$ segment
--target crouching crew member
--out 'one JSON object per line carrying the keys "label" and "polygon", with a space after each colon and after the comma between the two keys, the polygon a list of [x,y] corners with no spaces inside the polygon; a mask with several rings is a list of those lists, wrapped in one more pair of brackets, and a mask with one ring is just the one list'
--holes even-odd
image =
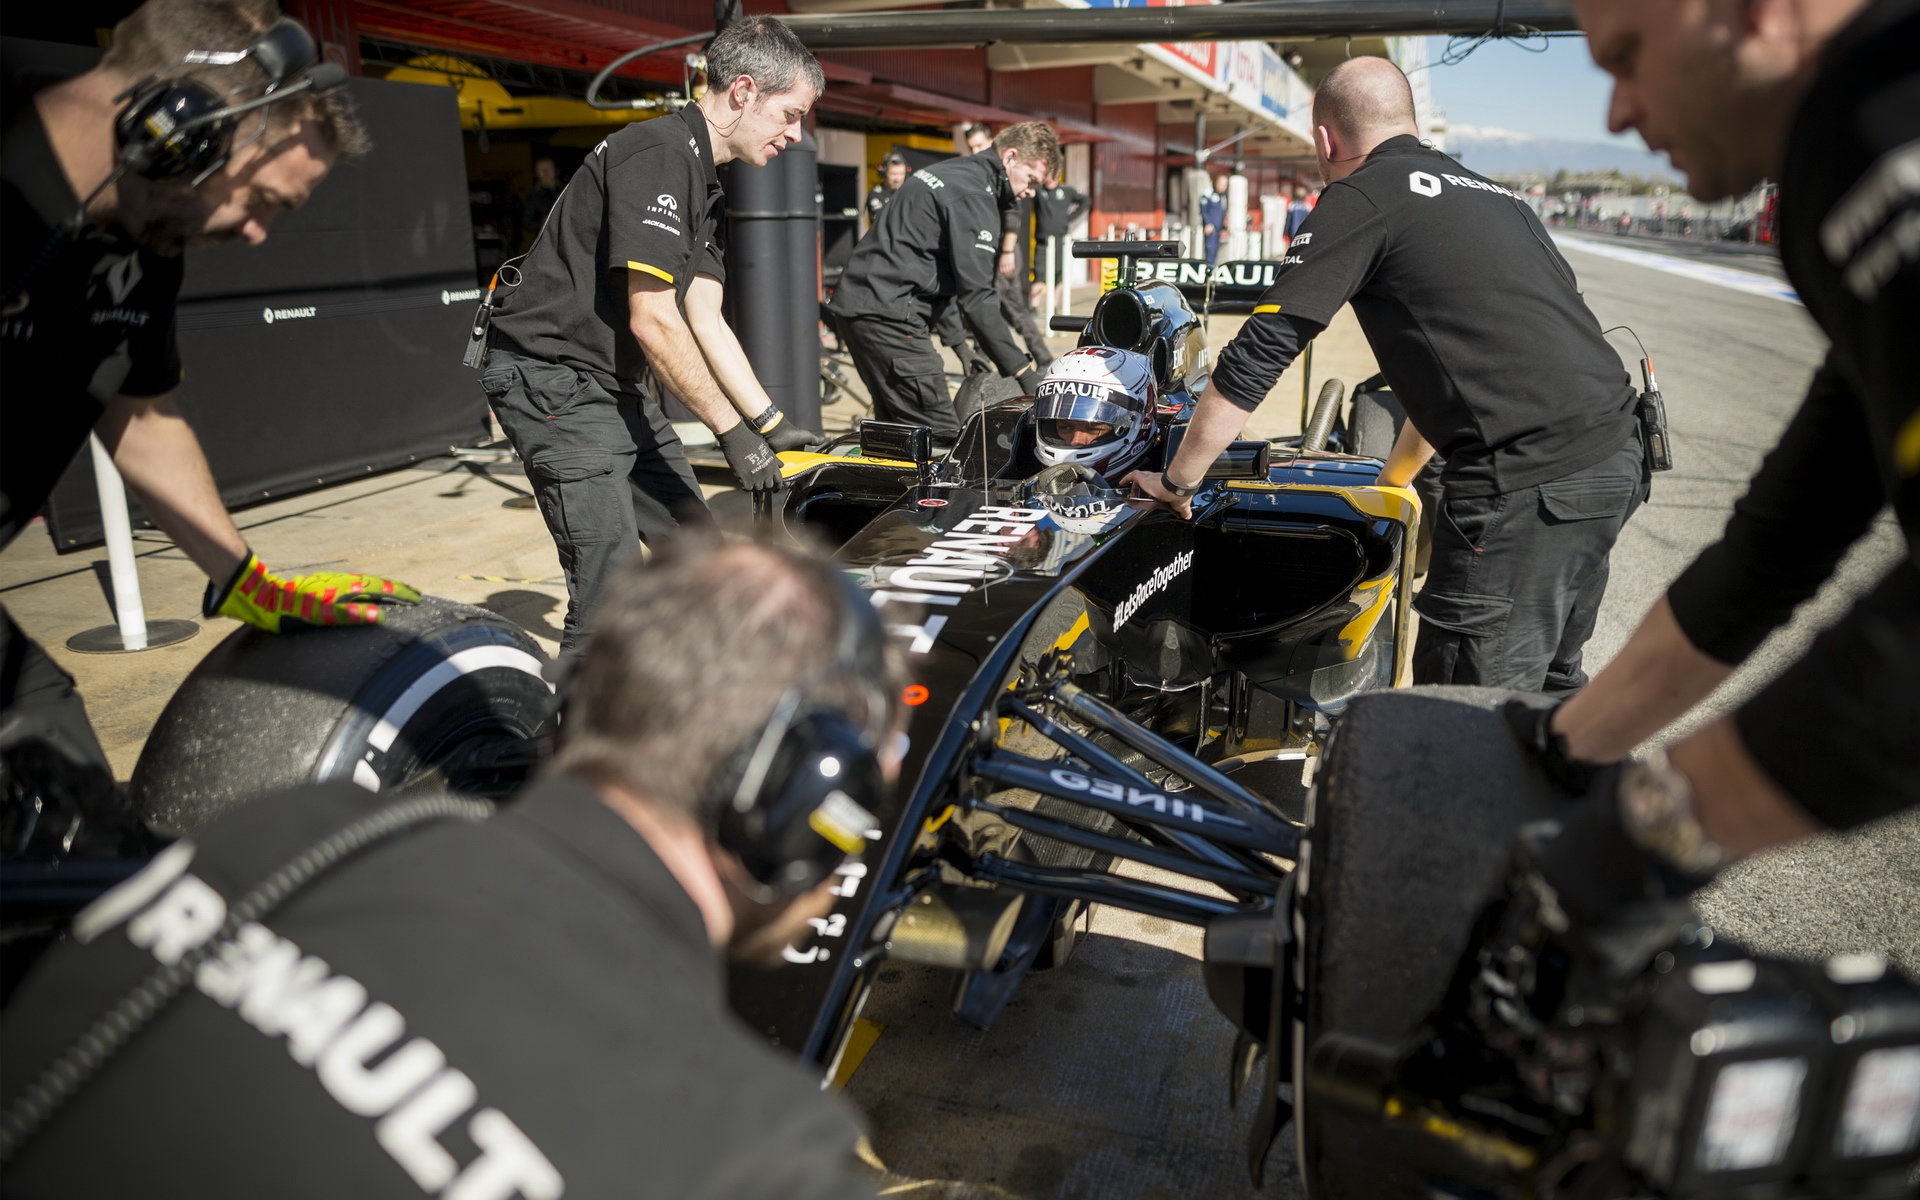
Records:
{"label": "crouching crew member", "polygon": [[912,173],[857,246],[829,306],[880,419],[929,426],[938,440],[957,438],[958,422],[932,332],[949,305],[957,307],[988,357],[1003,375],[1019,379],[1028,394],[1034,394],[1039,374],[1019,348],[997,302],[995,280],[1006,211],[1028,195],[1057,165],[1060,151],[1055,133],[1042,122],[1027,122],[1006,128],[985,151],[940,162]]}
{"label": "crouching crew member", "polygon": [[1299,351],[1350,301],[1379,364],[1409,417],[1380,482],[1405,487],[1437,447],[1445,455],[1444,496],[1428,578],[1414,605],[1423,618],[1415,652],[1415,680],[1569,692],[1587,682],[1580,661],[1605,589],[1610,548],[1646,492],[1648,477],[1630,380],[1531,210],[1500,188],[1418,141],[1410,88],[1397,66],[1364,56],[1341,64],[1323,80],[1313,105],[1318,155],[1328,188],[1294,239],[1274,282],[1238,336],[1224,349],[1186,438],[1166,472],[1132,475],[1136,489],[1185,513],[1207,466],[1234,437]]}
{"label": "crouching crew member", "polygon": [[[732,543],[696,529],[611,579],[575,679],[562,742],[547,774],[501,811],[447,797],[386,802],[349,785],[320,785],[258,800],[208,823],[78,917],[73,940],[44,957],[6,1013],[0,1142],[10,1197],[437,1195],[459,1200],[637,1195],[716,1200],[872,1197],[855,1161],[856,1117],[808,1071],[752,1034],[727,1009],[718,955],[772,965],[831,908],[837,869],[863,845],[898,762],[898,670],[867,598],[826,560],[769,541]],[[132,990],[171,965],[180,987],[147,1021],[111,1021],[107,1041],[77,1040]],[[242,913],[242,898],[296,859],[309,871],[279,905]],[[344,831],[374,814],[393,827],[343,854]],[[400,817],[432,803],[447,810],[403,829]],[[44,1073],[76,1045],[87,1066]]]}
{"label": "crouching crew member", "polygon": [[809,444],[816,436],[783,421],[722,315],[724,200],[715,167],[735,159],[760,167],[802,136],[801,122],[823,87],[822,70],[780,22],[756,16],[729,24],[708,47],[709,90],[677,114],[629,126],[600,142],[564,190],[495,318],[481,384],[502,427],[520,455],[557,549],[570,594],[561,651],[577,652],[601,581],[640,541],[653,542],[686,520],[708,520],[701,492],[658,398],[647,393],[641,379],[647,369],[714,433],[741,487],[755,493],[782,487],[777,451]]}

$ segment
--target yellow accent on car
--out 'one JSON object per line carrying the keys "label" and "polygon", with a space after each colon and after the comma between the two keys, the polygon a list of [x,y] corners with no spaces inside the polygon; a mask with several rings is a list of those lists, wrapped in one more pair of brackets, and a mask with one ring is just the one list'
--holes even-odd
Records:
{"label": "yellow accent on car", "polygon": [[1417,526],[1420,516],[1420,501],[1413,489],[1374,485],[1355,487],[1272,482],[1252,480],[1237,480],[1226,483],[1228,490],[1283,492],[1310,492],[1337,496],[1363,515],[1386,519]]}
{"label": "yellow accent on car", "polygon": [[830,454],[805,451],[783,451],[778,453],[783,478],[790,478],[826,463],[855,463],[865,466],[878,466],[908,470],[918,469],[911,462],[878,458],[858,457],[842,454]]}
{"label": "yellow accent on car", "polygon": [[1900,474],[1907,478],[1920,473],[1920,412],[1916,412],[1905,421],[1895,437],[1895,465]]}
{"label": "yellow accent on car", "polygon": [[861,831],[848,828],[824,813],[823,809],[817,809],[808,815],[808,826],[817,834],[843,852],[849,854],[857,853],[864,848],[864,838]]}
{"label": "yellow accent on car", "polygon": [[833,1090],[843,1090],[857,1069],[880,1037],[884,1027],[866,1018],[856,1018],[847,1036],[831,1085]]}
{"label": "yellow accent on car", "polygon": [[1338,639],[1351,650],[1357,650],[1373,632],[1395,595],[1392,576],[1388,575],[1364,582],[1354,588],[1349,598],[1359,602],[1365,596],[1364,607],[1339,632]]}
{"label": "yellow accent on car", "polygon": [[673,276],[667,272],[651,265],[629,260],[627,264],[628,269],[642,272],[656,277],[671,284],[676,282]]}

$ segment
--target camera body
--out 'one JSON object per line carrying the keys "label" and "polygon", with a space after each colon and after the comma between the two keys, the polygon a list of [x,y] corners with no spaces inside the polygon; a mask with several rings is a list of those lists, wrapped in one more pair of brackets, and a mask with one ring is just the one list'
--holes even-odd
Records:
{"label": "camera body", "polygon": [[1441,1195],[1602,1199],[1654,1196],[1683,1200],[1867,1200],[1912,1195],[1908,1176],[1920,1161],[1920,990],[1876,955],[1851,955],[1809,963],[1756,955],[1721,940],[1683,908],[1621,936],[1571,928],[1540,881],[1521,870],[1483,915],[1443,1000],[1413,1044],[1398,1047],[1340,1034],[1323,1035],[1310,1049],[1304,1080],[1307,1110],[1327,1102],[1377,1121]]}

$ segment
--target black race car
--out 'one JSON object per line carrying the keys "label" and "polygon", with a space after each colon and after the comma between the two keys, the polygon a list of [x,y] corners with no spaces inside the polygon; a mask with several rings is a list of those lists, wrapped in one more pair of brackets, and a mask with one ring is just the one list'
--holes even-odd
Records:
{"label": "black race car", "polygon": [[[844,872],[840,903],[782,973],[735,978],[736,1007],[765,1034],[825,1066],[832,1063],[879,965],[891,956],[965,972],[955,1014],[980,1027],[994,1019],[1027,969],[1066,953],[1079,905],[1102,902],[1200,925],[1221,914],[1267,912],[1296,850],[1305,782],[1330,727],[1353,696],[1409,681],[1407,566],[1420,509],[1408,491],[1375,486],[1380,461],[1324,450],[1341,404],[1338,384],[1326,390],[1304,438],[1237,444],[1214,465],[1191,522],[1131,499],[1118,485],[1127,469],[1157,469],[1173,451],[1207,375],[1204,277],[1187,286],[1152,279],[1107,291],[1084,324],[1079,347],[1054,362],[1034,399],[979,405],[952,446],[936,454],[926,429],[866,422],[855,442],[820,455],[787,455],[791,490],[780,517],[832,542],[838,557],[869,589],[910,661],[911,746],[882,838]],[[1076,254],[1122,258],[1121,277],[1175,248],[1163,243],[1079,243]],[[1173,871],[1212,888],[1151,885],[1115,872],[1124,859]]]}

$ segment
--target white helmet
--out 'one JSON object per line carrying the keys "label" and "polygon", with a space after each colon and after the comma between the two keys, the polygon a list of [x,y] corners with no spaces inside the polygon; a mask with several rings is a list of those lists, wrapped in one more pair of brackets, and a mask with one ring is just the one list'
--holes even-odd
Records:
{"label": "white helmet", "polygon": [[1033,407],[1037,433],[1037,456],[1043,464],[1080,463],[1105,476],[1130,466],[1148,447],[1152,438],[1156,391],[1151,361],[1140,352],[1103,347],[1084,347],[1071,350],[1053,361],[1039,385]]}

